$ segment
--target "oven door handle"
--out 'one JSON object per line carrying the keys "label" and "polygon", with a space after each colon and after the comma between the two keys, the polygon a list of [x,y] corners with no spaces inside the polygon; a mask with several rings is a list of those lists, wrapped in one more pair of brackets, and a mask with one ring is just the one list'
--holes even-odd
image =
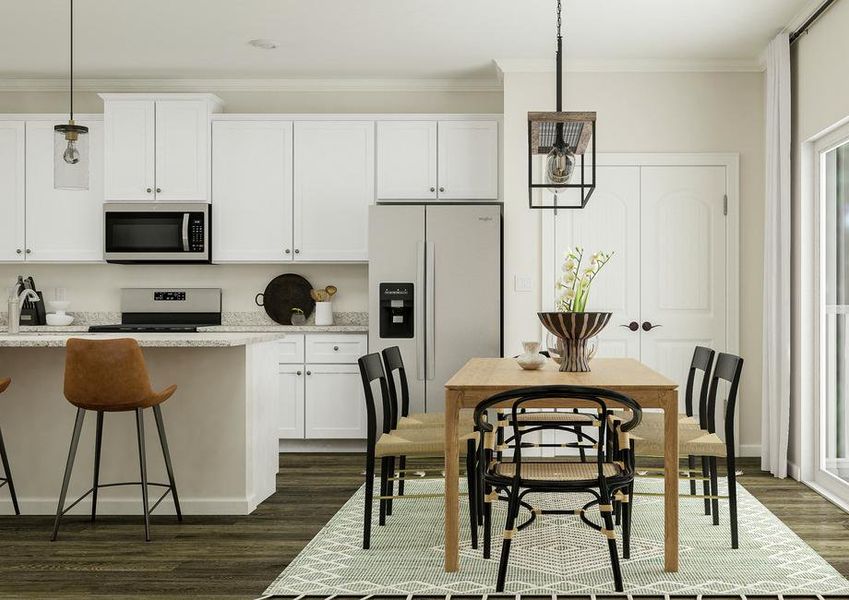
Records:
{"label": "oven door handle", "polygon": [[189,252],[189,225],[190,213],[184,213],[182,223],[182,236],[183,252]]}

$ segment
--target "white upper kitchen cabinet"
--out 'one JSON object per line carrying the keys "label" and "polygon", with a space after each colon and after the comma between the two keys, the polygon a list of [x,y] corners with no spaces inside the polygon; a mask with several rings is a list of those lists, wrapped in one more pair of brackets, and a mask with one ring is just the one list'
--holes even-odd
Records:
{"label": "white upper kitchen cabinet", "polygon": [[54,121],[26,121],[26,261],[31,262],[98,262],[103,260],[103,186],[104,146],[102,121],[81,120],[77,123],[88,127],[90,160],[89,189],[84,191],[54,190]]}
{"label": "white upper kitchen cabinet", "polygon": [[499,153],[498,132],[498,122],[493,120],[458,120],[456,121],[439,121],[438,130],[438,196],[440,200],[496,200],[498,196]]}
{"label": "white upper kitchen cabinet", "polygon": [[418,200],[425,201],[437,199],[437,121],[379,121],[377,125],[377,200]]}
{"label": "white upper kitchen cabinet", "polygon": [[[25,124],[21,121],[0,121],[0,215],[0,261],[23,261],[25,241],[24,237],[25,225]],[[49,156],[52,162],[52,148]]]}
{"label": "white upper kitchen cabinet", "polygon": [[104,101],[105,149],[105,197],[107,201],[122,201],[209,202],[210,159],[210,114],[220,111],[220,99],[208,94],[100,94]]}
{"label": "white upper kitchen cabinet", "polygon": [[368,207],[373,203],[375,195],[375,121],[297,121],[294,128],[294,260],[309,261],[366,261],[368,257]]}
{"label": "white upper kitchen cabinet", "polygon": [[292,214],[293,208],[293,126],[291,121],[268,121],[264,120],[236,121],[214,121],[212,129],[213,144],[212,199],[214,206],[212,246],[213,262],[278,262],[291,260],[294,255]]}

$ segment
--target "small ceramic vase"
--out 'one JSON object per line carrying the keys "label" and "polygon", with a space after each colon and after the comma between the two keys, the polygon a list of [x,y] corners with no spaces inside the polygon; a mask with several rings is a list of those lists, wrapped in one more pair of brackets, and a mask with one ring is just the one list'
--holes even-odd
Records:
{"label": "small ceramic vase", "polygon": [[540,346],[539,342],[526,341],[521,343],[525,352],[516,359],[521,368],[527,370],[536,370],[543,366],[546,360],[545,356],[539,354],[539,350]]}

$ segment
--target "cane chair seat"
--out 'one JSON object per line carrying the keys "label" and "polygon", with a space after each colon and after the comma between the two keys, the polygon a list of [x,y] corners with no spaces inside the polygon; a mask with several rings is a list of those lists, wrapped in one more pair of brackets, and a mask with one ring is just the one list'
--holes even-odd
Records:
{"label": "cane chair seat", "polygon": [[[517,414],[516,421],[521,424],[540,423],[556,423],[574,425],[583,425],[592,426],[596,424],[596,419],[593,415],[581,413],[567,412],[559,412],[548,411],[544,412],[526,412]],[[512,421],[512,417],[508,417],[508,421]]]}
{"label": "cane chair seat", "polygon": [[[445,414],[440,412],[432,413],[415,413],[405,416],[399,417],[396,429],[428,428],[444,427],[445,419]],[[460,411],[460,417],[459,421],[461,428],[470,429],[473,427],[473,409],[464,409]]]}
{"label": "cane chair seat", "polygon": [[[529,481],[592,481],[598,479],[598,464],[591,462],[586,463],[562,461],[558,462],[523,462],[521,466],[521,479]],[[506,477],[513,477],[515,473],[515,463],[502,462],[496,464],[494,471],[496,475]],[[610,462],[605,462],[602,466],[603,477],[616,477],[622,473],[622,468],[617,464]]]}
{"label": "cane chair seat", "polygon": [[[705,430],[694,428],[679,428],[679,455],[726,457],[726,444],[714,433],[710,433]],[[635,441],[635,452],[637,456],[658,457],[664,457],[664,434],[662,428],[647,428],[639,427],[632,437]]]}
{"label": "cane chair seat", "polygon": [[[421,457],[439,457],[444,456],[444,430],[440,428],[432,428],[430,429],[417,429],[393,430],[380,436],[376,442],[375,451],[375,457],[394,456]],[[461,455],[465,455],[468,440],[477,439],[478,435],[473,432],[458,435],[458,444]]]}

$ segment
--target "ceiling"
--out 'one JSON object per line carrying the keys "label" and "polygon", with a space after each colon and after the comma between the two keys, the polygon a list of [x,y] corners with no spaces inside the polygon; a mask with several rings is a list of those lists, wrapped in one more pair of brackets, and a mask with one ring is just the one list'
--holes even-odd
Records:
{"label": "ceiling", "polygon": [[[75,0],[77,77],[94,79],[249,78],[495,79],[494,59],[548,60],[553,53],[555,0],[135,0]],[[768,39],[814,4],[815,0],[564,0],[565,49],[569,61],[604,64],[676,61],[743,68],[755,65]],[[0,0],[0,78],[56,79],[67,74],[68,0]],[[275,50],[259,50],[246,43],[254,38],[270,38],[280,43]]]}

